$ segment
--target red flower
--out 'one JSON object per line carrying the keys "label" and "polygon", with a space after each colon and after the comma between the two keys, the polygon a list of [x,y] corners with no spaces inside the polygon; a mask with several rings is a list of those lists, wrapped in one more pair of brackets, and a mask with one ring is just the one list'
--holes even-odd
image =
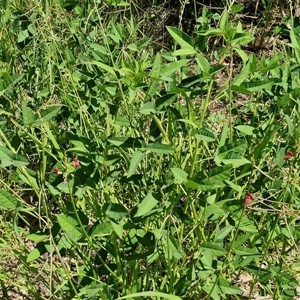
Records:
{"label": "red flower", "polygon": [[80,166],[80,162],[78,158],[74,158],[72,163],[73,167],[75,167],[76,168]]}
{"label": "red flower", "polygon": [[288,160],[293,157],[293,152],[289,151],[288,151],[284,157],[284,160]]}
{"label": "red flower", "polygon": [[60,170],[57,166],[53,171],[54,174],[59,175],[63,173],[64,172],[60,171]]}
{"label": "red flower", "polygon": [[254,197],[249,193],[248,192],[245,196],[244,203],[246,205],[250,205],[251,203],[254,199]]}

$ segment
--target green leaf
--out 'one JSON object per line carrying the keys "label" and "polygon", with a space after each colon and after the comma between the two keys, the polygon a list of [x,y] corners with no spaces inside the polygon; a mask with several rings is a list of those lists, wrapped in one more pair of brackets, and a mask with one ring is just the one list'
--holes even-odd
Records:
{"label": "green leaf", "polygon": [[161,69],[161,56],[159,52],[156,55],[150,74],[150,76],[154,78],[155,79],[159,78]]}
{"label": "green leaf", "polygon": [[167,76],[173,74],[179,69],[184,66],[187,66],[190,61],[190,59],[183,59],[181,60],[175,61],[170,63],[163,66],[161,70],[160,76]]}
{"label": "green leaf", "polygon": [[242,59],[244,64],[248,61],[248,56],[244,50],[238,48],[234,48],[234,49]]}
{"label": "green leaf", "polygon": [[128,178],[134,174],[137,168],[139,163],[144,159],[145,155],[145,154],[138,150],[136,150],[133,155],[130,161],[130,164],[129,169],[127,174],[127,178]]}
{"label": "green leaf", "polygon": [[35,260],[41,256],[39,255],[41,255],[39,250],[36,248],[32,250],[29,254],[26,260],[27,262],[27,263]]}
{"label": "green leaf", "polygon": [[168,94],[158,98],[155,102],[155,106],[157,111],[159,111],[171,105],[177,98],[177,94]]}
{"label": "green leaf", "polygon": [[244,216],[241,218],[239,229],[246,232],[256,233],[257,231],[256,226],[255,226],[253,221],[251,221],[245,216]]}
{"label": "green leaf", "polygon": [[61,228],[66,232],[67,236],[73,240],[77,240],[81,235],[81,233],[77,227],[78,225],[78,221],[73,218],[69,216],[67,216],[63,214],[58,214],[57,217],[58,222]]}
{"label": "green leaf", "polygon": [[99,61],[93,61],[83,62],[85,61],[81,62],[87,64],[95,65],[104,70],[107,71],[107,72],[115,77],[117,77],[115,72],[114,68]]}
{"label": "green leaf", "polygon": [[239,153],[234,152],[230,152],[232,153],[228,153],[222,160],[221,158],[221,162],[225,164],[226,165],[230,164],[235,168],[237,168],[243,165],[247,164],[251,164],[251,161],[250,161],[244,157]]}
{"label": "green leaf", "polygon": [[253,93],[248,90],[245,88],[240,86],[234,85],[231,86],[232,91],[234,91],[240,93],[252,95]]}
{"label": "green leaf", "polygon": [[12,195],[8,192],[4,190],[0,190],[0,209],[6,210],[15,209],[19,201]]}
{"label": "green leaf", "polygon": [[196,54],[198,52],[194,49],[190,48],[183,48],[185,49],[180,49],[173,52],[173,56],[184,56]]}
{"label": "green leaf", "polygon": [[50,105],[52,106],[48,106],[46,109],[42,109],[40,112],[41,118],[43,122],[46,122],[57,116],[59,112],[61,109],[62,105]]}
{"label": "green leaf", "polygon": [[[4,147],[0,147],[0,153],[1,163],[3,167],[11,166],[12,165],[16,167],[23,166],[25,166],[29,164],[28,160],[24,156],[17,154],[12,153],[12,152]],[[9,155],[9,156],[7,155],[8,153]]]}
{"label": "green leaf", "polygon": [[222,180],[226,180],[230,177],[231,171],[233,167],[232,165],[228,164],[220,167],[214,167],[214,168],[210,170],[209,177],[209,179]]}
{"label": "green leaf", "polygon": [[200,191],[207,191],[215,189],[215,187],[211,182],[205,181],[200,181],[199,183],[192,180],[188,180],[186,183],[186,187],[189,188],[194,189],[198,189]]}
{"label": "green leaf", "polygon": [[227,251],[217,244],[209,243],[202,243],[200,247],[204,249],[209,249],[212,255],[217,256],[225,255],[227,252]]}
{"label": "green leaf", "polygon": [[255,128],[251,126],[247,125],[237,125],[239,126],[235,126],[235,130],[236,129],[241,132],[246,134],[247,135],[253,135],[253,132]]}
{"label": "green leaf", "polygon": [[112,220],[110,220],[111,224],[113,229],[120,239],[124,238],[123,237],[123,225],[119,222],[115,222]]}
{"label": "green leaf", "polygon": [[128,211],[127,210],[123,205],[116,203],[110,203],[112,204],[107,204],[104,210],[107,215],[112,219],[120,219],[127,216],[128,215]]}
{"label": "green leaf", "polygon": [[225,31],[228,26],[228,24],[229,14],[227,10],[224,10],[222,14],[222,15],[219,25],[220,28],[224,33]]}
{"label": "green leaf", "polygon": [[26,127],[30,127],[31,125],[35,123],[35,117],[34,113],[31,108],[27,107],[27,103],[24,101],[23,100],[22,107],[23,122]]}
{"label": "green leaf", "polygon": [[187,181],[188,174],[183,170],[179,168],[171,168],[171,170],[175,178],[179,184],[183,183],[183,182]]}
{"label": "green leaf", "polygon": [[116,299],[119,300],[133,298],[150,297],[151,297],[167,299],[172,300],[180,300],[183,298],[173,295],[171,295],[159,292],[145,291],[147,292],[142,292],[130,294]]}
{"label": "green leaf", "polygon": [[212,28],[214,29],[204,30],[206,31],[197,32],[198,35],[206,36],[215,35],[222,35],[223,33],[223,31],[221,29],[217,28],[216,29]]}
{"label": "green leaf", "polygon": [[234,251],[236,255],[245,256],[260,256],[262,255],[258,250],[249,248],[249,247],[240,246],[238,247],[234,247]]}
{"label": "green leaf", "polygon": [[233,13],[237,13],[243,10],[244,9],[244,5],[242,4],[235,4],[231,6],[231,10]]}
{"label": "green leaf", "polygon": [[156,206],[158,202],[153,196],[151,192],[149,193],[148,193],[146,197],[142,200],[142,202],[138,204],[138,210],[134,217],[139,217],[147,215],[148,213],[152,211],[155,206]]}
{"label": "green leaf", "polygon": [[202,128],[200,129],[199,129],[195,135],[196,139],[200,141],[212,142],[213,141],[216,139],[214,133],[207,129],[203,128]]}
{"label": "green leaf", "polygon": [[29,186],[31,187],[37,191],[39,191],[39,187],[37,181],[37,179],[29,174],[28,174],[25,176],[24,174],[20,174],[19,177],[21,180]]}
{"label": "green leaf", "polygon": [[285,162],[284,157],[286,154],[286,148],[282,147],[276,152],[276,156],[275,161],[277,165],[281,168],[283,166],[284,162]]}
{"label": "green leaf", "polygon": [[75,146],[67,150],[69,153],[69,151],[73,152],[86,154],[91,152],[86,148],[89,146],[87,142],[88,141],[83,140],[79,140],[81,139],[77,136],[72,137],[71,135],[69,142]]}
{"label": "green leaf", "polygon": [[195,42],[195,40],[183,32],[176,28],[175,27],[167,26],[166,28],[175,41],[182,47],[180,48],[194,50]]}
{"label": "green leaf", "polygon": [[153,64],[152,69],[150,73],[150,77],[151,77],[153,81],[150,84],[148,89],[147,94],[151,96],[155,95],[157,90],[158,79],[160,74],[161,66],[161,58],[160,53],[157,53]]}
{"label": "green leaf", "polygon": [[235,152],[240,153],[244,152],[247,148],[248,147],[246,143],[242,141],[237,141],[230,144],[222,146],[219,148],[218,155],[221,158],[225,158],[226,155],[231,152]]}
{"label": "green leaf", "polygon": [[228,294],[232,295],[241,293],[243,291],[239,288],[237,287],[232,286],[234,287],[225,286],[221,285],[217,285],[217,286],[220,290],[220,294]]}
{"label": "green leaf", "polygon": [[27,29],[20,31],[17,38],[17,42],[19,43],[24,42],[28,37],[29,39],[29,33]]}
{"label": "green leaf", "polygon": [[172,146],[158,143],[151,143],[146,146],[146,149],[152,152],[159,154],[170,154],[174,152],[174,150]]}
{"label": "green leaf", "polygon": [[274,82],[270,80],[268,81],[262,81],[256,80],[258,81],[242,82],[240,86],[246,89],[251,92],[254,91],[262,91],[263,89],[271,87],[274,83]]}
{"label": "green leaf", "polygon": [[37,232],[39,233],[33,233],[27,236],[27,239],[35,242],[40,242],[48,237],[48,235],[41,232]]}
{"label": "green leaf", "polygon": [[227,180],[225,180],[226,184],[231,187],[231,188],[239,193],[240,193],[242,192],[242,188],[238,185],[237,185],[231,181]]}
{"label": "green leaf", "polygon": [[225,69],[225,66],[221,64],[217,64],[219,65],[216,65],[210,68],[209,70],[209,74],[211,75],[215,74],[224,69]]}
{"label": "green leaf", "polygon": [[144,142],[140,139],[128,137],[112,137],[108,139],[108,142],[118,147],[125,148],[140,148],[144,147]]}
{"label": "green leaf", "polygon": [[251,61],[249,58],[248,61],[246,65],[244,66],[242,70],[237,76],[233,83],[233,85],[239,86],[240,85],[243,83],[249,74],[250,70]]}
{"label": "green leaf", "polygon": [[196,61],[198,65],[201,70],[202,71],[206,73],[209,73],[210,65],[206,58],[201,54],[198,54],[196,60]]}
{"label": "green leaf", "polygon": [[2,72],[1,75],[2,75],[2,79],[0,81],[0,96],[2,96],[7,91],[11,88],[17,83],[22,80],[23,76],[24,75],[11,75],[6,72]]}
{"label": "green leaf", "polygon": [[7,158],[12,158],[14,155],[15,154],[4,146],[0,146],[0,159]]}
{"label": "green leaf", "polygon": [[155,104],[155,102],[151,101],[152,102],[148,102],[143,105],[140,109],[140,113],[146,115],[148,115],[156,113]]}
{"label": "green leaf", "polygon": [[227,225],[227,226],[220,230],[219,231],[219,226],[217,226],[216,233],[214,239],[215,242],[219,241],[223,241],[224,239],[235,227],[231,225]]}
{"label": "green leaf", "polygon": [[130,122],[129,121],[126,117],[122,116],[118,116],[115,121],[116,124],[120,126],[128,127],[130,126]]}
{"label": "green leaf", "polygon": [[12,158],[12,165],[16,167],[23,166],[25,166],[29,164],[29,162],[26,157],[18,154],[14,154]]}
{"label": "green leaf", "polygon": [[93,229],[91,235],[91,237],[98,236],[103,236],[110,235],[113,228],[111,223],[105,222],[106,223],[101,223],[96,225]]}
{"label": "green leaf", "polygon": [[[80,293],[78,295],[79,297],[77,298],[82,299],[90,299],[90,300],[99,298],[103,300],[108,300],[108,298],[104,295],[102,291],[104,290],[104,284],[100,283],[98,284],[94,282],[90,283],[92,284],[85,285],[80,289]],[[97,297],[98,296],[100,297]]]}
{"label": "green leaf", "polygon": [[295,49],[300,49],[300,40],[296,33],[296,29],[294,28],[293,28],[288,32],[290,32],[290,36],[292,44],[288,44]]}

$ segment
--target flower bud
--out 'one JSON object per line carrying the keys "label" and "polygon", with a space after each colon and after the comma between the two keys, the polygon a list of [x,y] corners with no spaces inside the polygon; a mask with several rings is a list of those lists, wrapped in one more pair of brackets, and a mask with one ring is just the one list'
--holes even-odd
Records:
{"label": "flower bud", "polygon": [[73,167],[75,167],[76,168],[80,166],[80,162],[78,158],[74,158],[72,163]]}
{"label": "flower bud", "polygon": [[293,152],[292,151],[288,151],[284,157],[284,160],[288,160],[293,157]]}
{"label": "flower bud", "polygon": [[246,205],[250,205],[251,203],[254,199],[254,197],[249,193],[248,192],[245,196],[244,203]]}

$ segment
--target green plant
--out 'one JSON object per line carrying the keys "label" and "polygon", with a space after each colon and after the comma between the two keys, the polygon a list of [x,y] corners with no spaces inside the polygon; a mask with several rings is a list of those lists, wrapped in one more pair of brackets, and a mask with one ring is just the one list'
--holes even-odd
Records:
{"label": "green plant", "polygon": [[[24,0],[3,4],[1,18],[2,30],[0,100],[1,108],[0,131],[1,187],[0,191],[2,264],[0,279],[3,297],[11,297],[11,284],[35,298],[86,299],[239,299],[243,293],[249,298],[259,295],[269,295],[276,299],[290,299],[295,296],[299,278],[293,268],[298,267],[293,261],[298,255],[299,190],[297,157],[299,153],[299,28],[295,27],[288,31],[291,43],[280,53],[259,56],[246,50],[254,37],[253,33],[245,30],[241,22],[231,17],[244,8],[233,0],[222,13],[202,9],[192,37],[176,27],[168,26],[167,30],[174,41],[174,49],[154,53],[150,38],[141,37],[134,13],[139,7],[129,1],[106,1],[104,8],[99,1],[74,2],[52,1],[33,3]],[[18,267],[18,276],[8,269],[10,257]],[[250,278],[248,284],[239,281],[246,277]]]}

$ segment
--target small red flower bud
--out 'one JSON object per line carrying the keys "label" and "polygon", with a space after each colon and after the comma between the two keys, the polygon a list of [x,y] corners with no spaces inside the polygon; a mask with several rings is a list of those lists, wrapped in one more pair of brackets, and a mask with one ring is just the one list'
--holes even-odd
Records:
{"label": "small red flower bud", "polygon": [[74,158],[73,162],[72,163],[73,167],[77,168],[78,167],[80,166],[80,162],[78,158]]}
{"label": "small red flower bud", "polygon": [[246,205],[252,204],[251,203],[254,199],[254,197],[249,193],[248,192],[245,196],[244,203]]}
{"label": "small red flower bud", "polygon": [[54,174],[59,175],[63,173],[64,172],[60,171],[60,170],[57,166],[53,171]]}
{"label": "small red flower bud", "polygon": [[284,160],[288,160],[293,157],[293,152],[289,151],[288,151],[284,157]]}

